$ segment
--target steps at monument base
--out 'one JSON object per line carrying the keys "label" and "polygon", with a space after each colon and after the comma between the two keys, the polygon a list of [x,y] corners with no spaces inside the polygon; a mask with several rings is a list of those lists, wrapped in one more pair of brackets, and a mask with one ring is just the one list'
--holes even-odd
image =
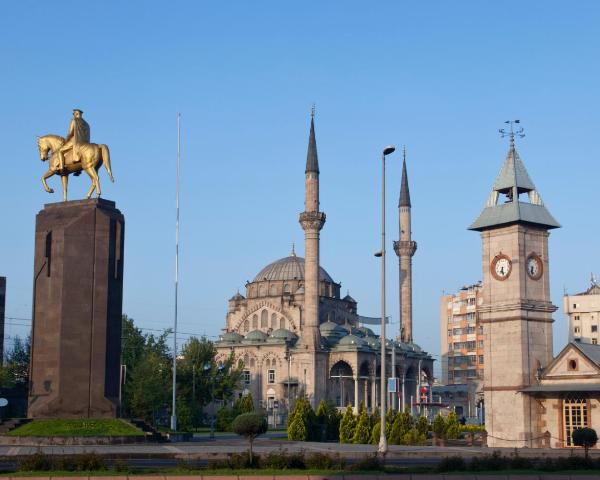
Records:
{"label": "steps at monument base", "polygon": [[27,423],[31,422],[31,419],[25,418],[17,418],[15,419],[8,419],[4,421],[0,424],[0,434],[5,434],[14,429]]}
{"label": "steps at monument base", "polygon": [[128,422],[145,433],[146,437],[149,441],[164,443],[169,441],[167,437],[163,434],[147,423],[141,419],[129,419]]}

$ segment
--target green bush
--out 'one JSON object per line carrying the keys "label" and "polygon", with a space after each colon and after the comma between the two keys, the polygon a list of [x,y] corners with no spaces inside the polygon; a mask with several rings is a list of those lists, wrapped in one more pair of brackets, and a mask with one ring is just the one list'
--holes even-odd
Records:
{"label": "green bush", "polygon": [[216,425],[218,431],[227,432],[232,431],[231,427],[233,420],[237,417],[233,409],[225,407],[221,407],[217,412]]}
{"label": "green bush", "polygon": [[439,438],[444,438],[444,436],[446,428],[446,423],[443,416],[442,415],[438,413],[434,419],[432,426],[432,432]]}
{"label": "green bush", "polygon": [[299,398],[296,402],[292,410],[288,419],[288,439],[300,441],[311,440],[319,440],[320,434],[317,424],[317,418],[309,402],[304,398]]}
{"label": "green bush", "polygon": [[236,417],[232,424],[232,428],[235,433],[246,438],[249,443],[249,459],[251,464],[253,464],[253,442],[256,437],[267,432],[268,429],[267,420],[263,413],[257,412],[250,413],[245,413]]}
{"label": "green bush", "polygon": [[306,468],[310,469],[325,470],[332,470],[337,468],[340,462],[335,459],[329,455],[324,453],[318,452],[314,452],[307,455],[305,459]]}
{"label": "green bush", "polygon": [[383,470],[383,465],[380,459],[376,454],[372,454],[374,455],[369,455],[358,461],[346,467],[349,471],[379,471]]}
{"label": "green bush", "polygon": [[261,458],[261,463],[260,461],[261,468],[280,470],[287,469],[288,467],[289,459],[284,450],[270,452]]}
{"label": "green bush", "polygon": [[371,431],[369,427],[369,418],[366,411],[364,404],[361,403],[361,405],[358,418],[352,439],[352,443],[359,444],[367,444],[369,443]]}
{"label": "green bush", "polygon": [[404,443],[405,436],[409,433],[413,426],[413,418],[407,406],[404,412],[398,411],[395,416],[391,429],[388,436],[389,442],[390,444],[397,445]]}
{"label": "green bush", "polygon": [[18,464],[18,471],[48,471],[52,469],[52,463],[50,457],[42,452],[39,451],[31,455],[19,459]]}
{"label": "green bush", "polygon": [[292,423],[288,426],[287,431],[287,435],[289,440],[300,441],[304,441],[308,440],[308,432],[305,424],[303,421],[301,416],[294,416]]}
{"label": "green bush", "polygon": [[177,424],[177,430],[180,432],[191,432],[193,429],[193,414],[188,402],[184,398],[178,397],[176,402]]}
{"label": "green bush", "polygon": [[436,469],[439,472],[462,471],[466,470],[467,466],[465,461],[462,457],[456,456],[451,457],[444,457],[437,466]]}
{"label": "green bush", "polygon": [[425,434],[420,434],[416,427],[412,427],[408,432],[406,432],[403,436],[401,440],[401,445],[424,445],[428,442]]}
{"label": "green bush", "polygon": [[584,447],[586,459],[588,456],[588,452],[590,447],[594,447],[598,441],[598,437],[596,431],[591,428],[585,427],[583,428],[578,428],[573,431],[572,434],[573,443],[577,446]]}
{"label": "green bush", "polygon": [[357,424],[357,420],[353,413],[353,408],[351,402],[347,407],[345,412],[340,422],[339,439],[340,443],[352,443],[354,436],[354,432]]}
{"label": "green bush", "polygon": [[458,439],[460,432],[460,426],[455,412],[450,412],[445,422],[445,427],[444,438],[449,439]]}
{"label": "green bush", "polygon": [[370,444],[377,445],[378,445],[380,438],[381,433],[380,428],[380,422],[376,422],[371,431]]}

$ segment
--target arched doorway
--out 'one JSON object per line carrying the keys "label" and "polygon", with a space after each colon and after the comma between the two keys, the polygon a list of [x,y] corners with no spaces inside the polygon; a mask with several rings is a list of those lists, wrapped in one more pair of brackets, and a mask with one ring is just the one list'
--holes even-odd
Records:
{"label": "arched doorway", "polygon": [[332,399],[336,407],[340,408],[344,408],[350,403],[355,404],[354,391],[354,379],[352,369],[348,363],[344,361],[338,361],[331,367],[330,374],[330,378],[332,381]]}

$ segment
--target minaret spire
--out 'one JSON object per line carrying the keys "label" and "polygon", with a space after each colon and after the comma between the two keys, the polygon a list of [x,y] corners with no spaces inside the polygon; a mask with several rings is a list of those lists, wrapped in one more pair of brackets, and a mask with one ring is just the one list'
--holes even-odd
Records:
{"label": "minaret spire", "polygon": [[394,249],[399,258],[399,305],[400,327],[400,337],[402,342],[407,343],[412,343],[413,339],[412,328],[412,257],[416,251],[418,245],[411,239],[411,204],[410,195],[406,165],[406,147],[403,148],[403,162],[400,195],[399,200],[399,241],[394,242]]}
{"label": "minaret spire", "polygon": [[319,272],[320,254],[319,250],[320,232],[325,222],[326,217],[324,213],[319,211],[319,169],[314,124],[314,105],[311,114],[311,119],[305,175],[305,211],[300,214],[299,221],[305,233],[305,265],[303,325],[301,331],[301,337],[297,347],[301,352],[299,359],[301,363],[305,361],[312,365],[307,376],[305,372],[306,383],[304,387],[306,393],[314,407],[319,400],[324,397],[326,389],[325,380],[317,377],[317,364],[322,362],[321,355],[321,343],[319,325]]}

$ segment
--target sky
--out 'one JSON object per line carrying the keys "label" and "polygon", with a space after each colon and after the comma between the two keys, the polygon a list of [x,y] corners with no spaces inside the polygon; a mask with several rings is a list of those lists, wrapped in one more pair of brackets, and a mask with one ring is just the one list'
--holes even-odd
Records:
{"label": "sky", "polygon": [[[398,329],[398,273],[391,242],[398,237],[397,208],[401,169],[401,147],[405,144],[412,203],[413,237],[419,245],[413,260],[414,328],[416,342],[435,356],[439,355],[439,296],[482,279],[480,237],[466,228],[478,216],[509,147],[498,131],[507,119],[520,119],[527,135],[516,146],[548,209],[563,226],[550,235],[550,278],[553,303],[558,306],[554,327],[555,354],[567,342],[567,322],[562,310],[562,295],[587,289],[591,272],[599,273],[597,197],[600,118],[600,5],[594,1],[421,1],[303,1],[41,2],[25,1],[4,3],[0,23],[0,140],[3,146],[1,204],[0,275],[7,276],[7,344],[29,330],[31,310],[35,216],[45,203],[60,201],[58,178],[48,180],[58,193],[48,195],[39,182],[47,167],[39,160],[35,136],[51,133],[66,135],[72,108],[81,108],[91,127],[92,142],[109,144],[115,184],[101,171],[103,197],[114,201],[126,217],[124,311],[149,333],[173,324],[175,228],[176,116],[182,114],[181,217],[179,327],[182,342],[192,333],[216,338],[224,324],[228,299],[267,264],[290,253],[293,243],[303,256],[303,233],[297,218],[303,207],[304,170],[312,103],[316,104],[316,130],[321,176],[321,208],[328,216],[321,234],[321,264],[357,301],[361,315],[380,315],[379,260],[373,257],[380,240],[380,153],[385,144],[399,147],[387,161],[388,311]],[[83,175],[70,181],[70,199],[82,199],[90,184]]]}

